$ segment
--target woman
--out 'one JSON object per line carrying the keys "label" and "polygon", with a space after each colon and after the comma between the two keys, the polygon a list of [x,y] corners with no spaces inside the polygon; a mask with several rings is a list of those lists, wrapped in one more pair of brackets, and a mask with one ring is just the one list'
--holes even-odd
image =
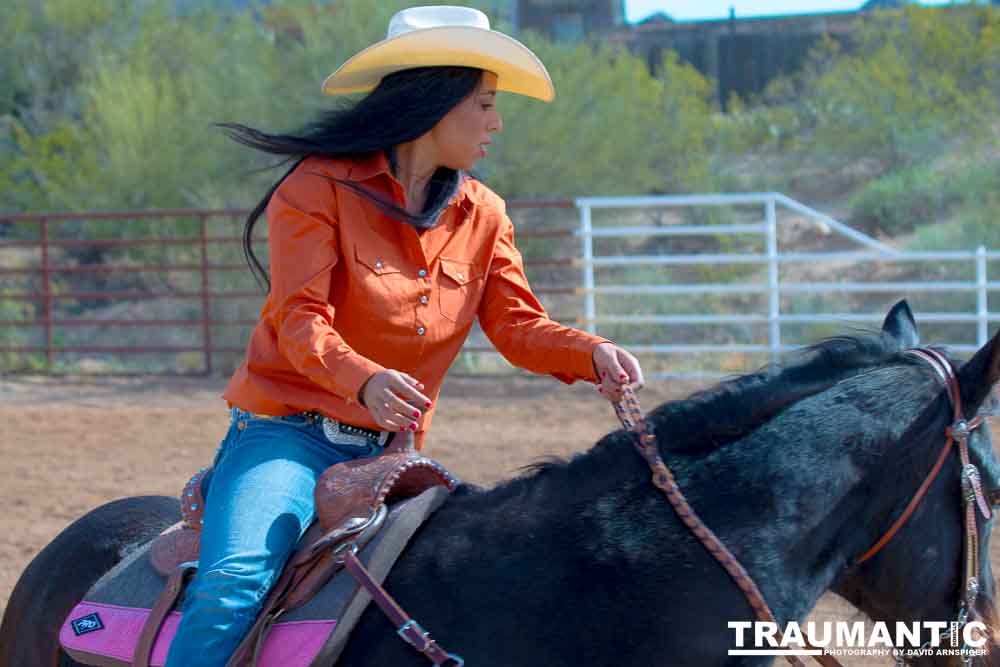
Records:
{"label": "woman", "polygon": [[[248,218],[243,242],[249,263],[269,282],[269,293],[242,364],[223,393],[231,408],[232,425],[219,449],[205,509],[199,572],[190,587],[166,666],[224,665],[252,623],[261,602],[301,534],[313,518],[312,493],[317,477],[334,462],[379,454],[392,436],[413,437],[419,449],[430,425],[441,383],[476,318],[497,349],[515,365],[571,383],[579,379],[599,383],[598,391],[614,400],[624,382],[643,385],[638,360],[611,342],[551,321],[529,288],[502,199],[467,175],[503,124],[494,104],[498,89],[550,100],[554,94],[545,66],[522,44],[491,29],[484,13],[464,7],[414,7],[392,17],[387,38],[357,54],[326,80],[323,91],[332,94],[372,91],[352,108],[333,112],[296,135],[271,135],[238,125],[226,125],[236,141],[297,161]],[[266,208],[272,281],[253,254],[250,242],[254,223]]]}

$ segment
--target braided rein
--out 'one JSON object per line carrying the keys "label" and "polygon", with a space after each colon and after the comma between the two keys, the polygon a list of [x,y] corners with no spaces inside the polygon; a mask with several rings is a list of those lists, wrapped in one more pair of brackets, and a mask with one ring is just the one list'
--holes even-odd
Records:
{"label": "braided rein", "polygon": [[[652,471],[652,482],[667,498],[679,518],[698,539],[706,549],[725,570],[744,595],[759,621],[773,623],[777,629],[778,623],[759,589],[745,569],[715,534],[701,520],[687,501],[679,487],[673,474],[660,455],[652,428],[644,418],[634,390],[630,385],[623,385],[622,390],[622,401],[613,403],[616,414],[626,430],[638,435],[635,446]],[[826,667],[836,667],[841,664],[829,656],[813,656]],[[787,661],[797,667],[805,666],[796,656],[787,655]],[[777,640],[781,641],[780,628],[777,633]]]}
{"label": "braided rein", "polygon": [[[854,562],[855,566],[869,560],[887,544],[912,515],[934,481],[956,443],[959,455],[961,490],[964,507],[964,565],[957,623],[963,628],[975,611],[975,605],[979,592],[979,533],[975,517],[977,508],[985,520],[993,517],[983,491],[979,469],[970,461],[969,444],[971,433],[983,423],[982,415],[966,421],[957,376],[952,366],[944,355],[931,348],[906,349],[905,353],[927,363],[936,373],[944,385],[953,409],[953,421],[945,430],[946,441],[934,465],[900,516],[872,547]],[[667,498],[681,520],[725,570],[744,594],[759,621],[777,623],[762,594],[747,572],[720,540],[700,519],[688,503],[660,454],[652,427],[643,417],[634,389],[629,384],[622,387],[622,400],[612,404],[625,429],[637,435],[635,446],[652,470],[652,482]],[[830,655],[820,654],[813,658],[825,667],[842,667],[841,663]],[[805,667],[795,656],[786,655],[787,660],[798,667]],[[963,665],[972,662],[968,656],[963,656]],[[781,633],[779,628],[777,635],[780,642]],[[903,664],[899,657],[896,664]],[[806,643],[806,648],[815,648]]]}

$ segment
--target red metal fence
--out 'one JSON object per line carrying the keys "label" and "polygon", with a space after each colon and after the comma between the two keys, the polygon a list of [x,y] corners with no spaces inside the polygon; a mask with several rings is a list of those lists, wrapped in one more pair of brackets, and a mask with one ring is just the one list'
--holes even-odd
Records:
{"label": "red metal fence", "polygon": [[[0,214],[0,371],[87,372],[79,358],[103,358],[96,368],[99,373],[210,373],[229,369],[216,363],[217,357],[239,358],[264,297],[252,280],[242,255],[242,226],[247,210],[178,209],[115,212]],[[552,308],[553,301],[561,305],[578,295],[579,278],[566,278],[577,267],[573,202],[569,200],[510,201],[511,216],[536,219],[518,227],[518,239],[524,252],[536,293]],[[147,315],[140,304],[158,303],[174,312],[181,309],[186,316]],[[125,343],[98,345],[94,339],[115,338],[130,327],[134,332]],[[135,360],[135,355],[160,355],[160,366]],[[180,343],[150,343],[168,333],[185,339]],[[472,342],[465,350],[479,353],[493,348]],[[554,318],[572,322],[578,319],[579,308],[573,315],[555,313]],[[192,355],[200,356],[200,368],[192,368]],[[114,315],[127,303],[125,315]]]}

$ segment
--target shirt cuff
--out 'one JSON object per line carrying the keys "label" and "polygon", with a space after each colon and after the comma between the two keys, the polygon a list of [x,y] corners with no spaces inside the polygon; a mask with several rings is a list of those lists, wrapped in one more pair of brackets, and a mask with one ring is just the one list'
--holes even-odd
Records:
{"label": "shirt cuff", "polygon": [[359,393],[366,382],[373,374],[386,370],[383,366],[360,355],[356,355],[350,364],[338,364],[336,383],[345,390],[344,399],[348,404],[355,403],[361,405]]}
{"label": "shirt cuff", "polygon": [[552,375],[564,383],[571,384],[577,380],[582,380],[596,384],[598,380],[593,361],[593,353],[596,347],[603,343],[613,343],[610,340],[581,331],[577,332],[572,338],[568,346],[570,353],[568,357],[573,360],[572,367]]}

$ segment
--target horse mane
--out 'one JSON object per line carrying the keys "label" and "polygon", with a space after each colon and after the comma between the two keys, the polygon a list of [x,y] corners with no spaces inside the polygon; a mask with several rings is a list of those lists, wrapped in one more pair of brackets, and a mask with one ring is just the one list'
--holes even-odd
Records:
{"label": "horse mane", "polygon": [[855,335],[844,335],[829,338],[795,352],[782,364],[770,364],[752,373],[726,380],[681,400],[666,402],[650,412],[646,419],[653,423],[663,450],[678,453],[690,453],[710,451],[745,437],[788,407],[809,396],[822,392],[841,381],[865,371],[900,360],[900,346],[897,340],[885,332],[860,332]]}
{"label": "horse mane", "polygon": [[[855,334],[832,337],[790,354],[782,364],[770,364],[754,372],[725,380],[709,388],[695,392],[686,398],[663,403],[648,413],[645,418],[653,425],[662,451],[687,455],[705,453],[745,437],[790,406],[807,397],[819,393],[848,378],[884,365],[903,361],[899,342],[886,332],[861,331]],[[521,468],[518,476],[501,483],[489,490],[503,496],[520,496],[533,488],[536,482],[561,478],[568,474],[586,479],[588,471],[596,476],[606,475],[611,469],[626,477],[633,464],[639,468],[646,466],[638,456],[621,456],[632,450],[634,437],[621,428],[606,435],[591,449],[568,458],[550,456]],[[473,487],[467,490],[476,494],[487,490]]]}

